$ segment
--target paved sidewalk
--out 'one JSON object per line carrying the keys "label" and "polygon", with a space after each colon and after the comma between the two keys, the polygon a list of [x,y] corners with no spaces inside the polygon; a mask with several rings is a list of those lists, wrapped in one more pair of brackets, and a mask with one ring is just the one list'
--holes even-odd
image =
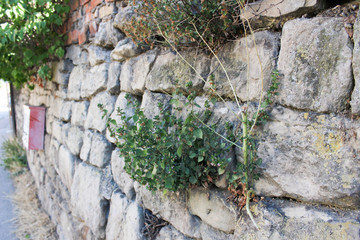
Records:
{"label": "paved sidewalk", "polygon": [[[11,221],[13,218],[12,205],[10,200],[9,195],[13,193],[14,189],[13,188],[12,181],[10,178],[10,174],[0,165],[0,240],[15,240],[16,238],[13,233],[14,229],[13,225]],[[2,145],[3,141],[9,137],[12,133],[10,123],[9,111],[7,107],[7,95],[5,89],[4,83],[0,83],[1,84],[0,89],[0,146]],[[0,148],[0,160],[2,157],[2,152]]]}

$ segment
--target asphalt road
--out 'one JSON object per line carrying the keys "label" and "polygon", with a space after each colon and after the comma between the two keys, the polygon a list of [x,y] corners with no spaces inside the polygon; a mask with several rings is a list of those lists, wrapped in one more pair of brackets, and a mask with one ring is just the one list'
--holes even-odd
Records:
{"label": "asphalt road", "polygon": [[[13,225],[11,221],[13,218],[12,205],[9,196],[14,191],[11,179],[8,172],[0,165],[0,240],[15,240],[16,238],[13,233],[14,229]],[[7,106],[7,95],[3,84],[1,84],[0,89],[0,146],[2,145],[3,141],[7,139],[12,133],[11,129],[10,124],[9,112]],[[3,152],[0,148],[0,162],[2,163]]]}

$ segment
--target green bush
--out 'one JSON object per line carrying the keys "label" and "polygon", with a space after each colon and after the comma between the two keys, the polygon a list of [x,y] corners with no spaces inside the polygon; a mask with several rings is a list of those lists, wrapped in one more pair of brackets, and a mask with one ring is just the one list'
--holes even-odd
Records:
{"label": "green bush", "polygon": [[18,139],[14,138],[15,139],[11,139],[4,141],[1,147],[4,153],[3,154],[3,164],[2,164],[5,168],[6,169],[15,174],[22,171],[24,169],[23,168],[27,167],[27,161],[26,152],[25,150]]}

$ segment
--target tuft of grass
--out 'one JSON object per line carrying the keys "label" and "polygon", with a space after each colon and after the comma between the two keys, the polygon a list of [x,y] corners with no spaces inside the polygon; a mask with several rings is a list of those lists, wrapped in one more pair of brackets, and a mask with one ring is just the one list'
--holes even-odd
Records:
{"label": "tuft of grass", "polygon": [[20,140],[16,138],[12,138],[5,141],[3,143],[1,147],[4,153],[3,154],[3,164],[0,164],[3,166],[9,171],[15,175],[22,173],[27,166],[27,161],[26,152],[22,145],[21,146]]}

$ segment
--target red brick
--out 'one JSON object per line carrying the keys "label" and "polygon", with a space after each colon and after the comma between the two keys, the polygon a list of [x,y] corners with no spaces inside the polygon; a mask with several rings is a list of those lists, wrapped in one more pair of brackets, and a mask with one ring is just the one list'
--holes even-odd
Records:
{"label": "red brick", "polygon": [[98,5],[102,3],[102,0],[91,0],[91,7],[92,9],[96,7]]}
{"label": "red brick", "polygon": [[114,2],[116,0],[105,0],[105,2]]}
{"label": "red brick", "polygon": [[89,2],[91,0],[80,0],[80,5],[83,5]]}
{"label": "red brick", "polygon": [[85,28],[84,26],[81,31],[80,31],[78,35],[78,39],[79,45],[80,45],[84,44],[87,40],[87,30],[88,28],[86,24]]}
{"label": "red brick", "polygon": [[72,0],[70,1],[70,5],[71,11],[72,11],[76,10],[79,6],[79,0]]}
{"label": "red brick", "polygon": [[92,21],[89,25],[89,31],[90,37],[94,37],[98,29],[98,26],[95,21]]}

